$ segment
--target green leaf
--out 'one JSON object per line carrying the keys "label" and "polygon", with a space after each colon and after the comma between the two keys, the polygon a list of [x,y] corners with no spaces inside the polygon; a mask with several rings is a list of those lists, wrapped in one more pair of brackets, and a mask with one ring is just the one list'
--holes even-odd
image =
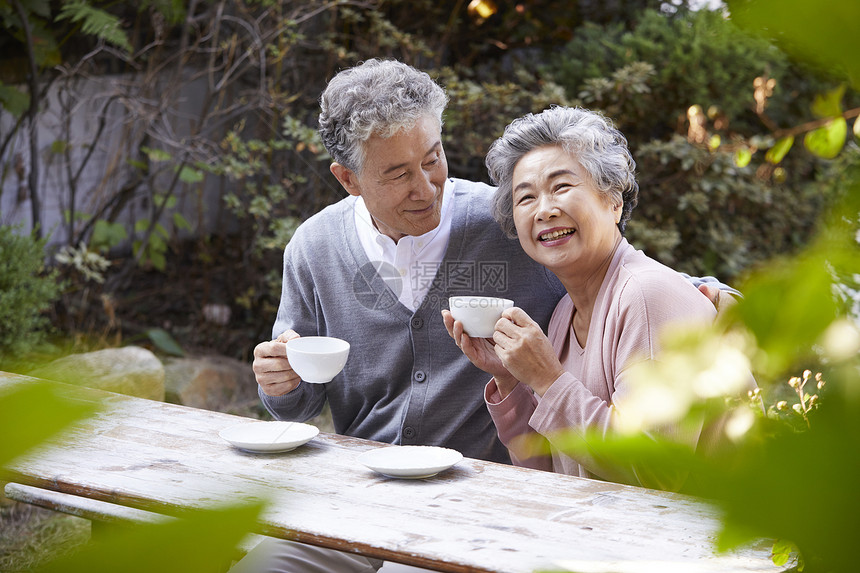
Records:
{"label": "green leaf", "polygon": [[747,166],[751,162],[752,154],[749,149],[743,148],[736,151],[734,155],[734,162],[736,166],[742,168]]}
{"label": "green leaf", "polygon": [[766,161],[772,164],[777,164],[782,161],[782,160],[794,144],[794,136],[785,136],[787,137],[780,138],[766,153],[765,157]]}
{"label": "green leaf", "polygon": [[839,117],[843,114],[842,101],[845,92],[846,86],[843,84],[838,87],[823,94],[817,94],[811,107],[812,111],[818,118]]}
{"label": "green leaf", "polygon": [[119,571],[126,573],[178,573],[216,571],[224,570],[224,563],[230,563],[241,540],[254,529],[264,506],[258,502],[253,504],[239,505],[195,511],[173,521],[116,529],[105,533],[103,537],[71,555],[53,561],[34,570],[38,573],[111,573]]}
{"label": "green leaf", "polygon": [[191,184],[200,182],[204,180],[204,174],[202,171],[187,166],[183,166],[179,173],[179,177],[182,182]]}
{"label": "green leaf", "polygon": [[124,225],[103,220],[97,220],[94,226],[90,242],[94,248],[108,250],[116,246],[128,238],[128,234]]}
{"label": "green leaf", "polygon": [[[658,468],[662,471],[690,472],[688,492],[714,503],[722,515],[723,527],[717,537],[717,549],[723,551],[763,538],[794,540],[805,561],[816,565],[815,571],[854,571],[856,557],[853,550],[860,511],[860,497],[856,496],[856,485],[860,480],[860,386],[855,364],[827,375],[827,383],[836,393],[820,407],[809,430],[798,432],[781,422],[761,417],[753,428],[754,436],[729,448],[720,448],[710,453],[698,452],[655,437],[638,436],[626,438],[612,434],[571,435],[562,442],[566,451],[605,466],[648,468]],[[686,421],[700,421],[700,414],[691,409]]]}
{"label": "green leaf", "polygon": [[182,214],[178,212],[174,212],[172,217],[173,219],[174,226],[179,229],[187,230],[191,230],[192,228],[190,224],[187,220]]}
{"label": "green leaf", "polygon": [[0,81],[0,104],[2,104],[2,108],[10,113],[15,117],[20,117],[26,111],[29,106],[29,95],[12,86],[5,85]]}
{"label": "green leaf", "polygon": [[[856,496],[856,486],[860,476],[860,396],[856,393],[857,370],[844,371],[845,377],[829,375],[826,382],[842,392],[834,395],[819,409],[809,430],[799,433],[784,427],[760,443],[746,445],[745,451],[738,453],[742,461],[729,470],[715,473],[712,485],[728,518],[735,523],[743,523],[767,537],[793,540],[807,563],[816,564],[809,570],[822,571],[852,571],[856,569],[856,555],[854,549],[860,504],[860,497]],[[853,393],[847,388],[854,384]]]}
{"label": "green leaf", "polygon": [[155,346],[162,351],[168,354],[176,356],[184,356],[185,352],[174,338],[166,331],[160,328],[153,328],[146,331],[146,334]]}
{"label": "green leaf", "polygon": [[81,29],[84,34],[92,35],[121,48],[128,52],[132,52],[132,47],[121,27],[121,22],[117,17],[82,0],[63,1],[61,11],[56,20],[68,19],[73,22],[81,24]]}
{"label": "green leaf", "polygon": [[718,149],[721,143],[721,138],[719,134],[715,134],[711,136],[708,142],[708,147],[712,152]]}
{"label": "green leaf", "polygon": [[42,18],[46,19],[50,18],[51,9],[50,8],[50,0],[31,0],[26,3],[26,7],[34,13]]}
{"label": "green leaf", "polygon": [[4,437],[0,446],[0,467],[4,466],[17,457],[23,454],[77,422],[94,414],[100,408],[97,403],[71,398],[63,387],[55,383],[29,379],[19,386],[0,394],[0,436]]}
{"label": "green leaf", "polygon": [[163,272],[166,268],[166,259],[162,251],[148,250],[149,256],[149,262],[158,270]]}
{"label": "green leaf", "polygon": [[790,558],[793,551],[797,551],[795,545],[788,541],[779,539],[774,542],[772,550],[772,561],[775,565],[780,566],[785,565]]}
{"label": "green leaf", "polygon": [[725,516],[723,526],[718,535],[715,544],[718,551],[723,552],[728,551],[756,540],[760,537],[760,532],[746,526],[743,520],[739,522]]}
{"label": "green leaf", "polygon": [[167,195],[161,194],[155,194],[153,197],[153,202],[157,207],[162,208],[172,209],[176,205],[177,199],[175,195],[171,194]]}
{"label": "green leaf", "polygon": [[58,139],[52,142],[50,148],[51,153],[58,154],[62,154],[66,152],[71,146],[69,142],[65,140]]}
{"label": "green leaf", "polygon": [[743,29],[771,40],[784,51],[795,57],[814,64],[824,69],[838,73],[849,79],[856,90],[860,88],[860,37],[856,30],[860,17],[860,3],[855,0],[831,0],[824,5],[806,0],[726,0],[732,21]]}
{"label": "green leaf", "polygon": [[[643,433],[638,433],[627,435],[613,434],[604,436],[601,431],[592,430],[585,433],[570,431],[561,431],[553,434],[553,445],[574,458],[590,460],[603,471],[605,478],[611,481],[626,482],[654,489],[678,490],[691,471],[697,471],[702,465],[689,445],[675,442]],[[530,453],[537,454],[542,444],[537,442],[530,446],[536,448]]]}
{"label": "green leaf", "polygon": [[[90,214],[79,211],[75,211],[75,215],[74,217],[75,221],[84,221],[88,220],[91,216]],[[72,218],[70,210],[66,209],[63,212],[63,217],[64,221],[68,224]]]}
{"label": "green leaf", "polygon": [[[49,69],[61,64],[62,60],[59,48],[50,28],[46,26],[44,22],[37,20],[31,20],[31,34],[33,38],[33,50],[35,59],[40,69]],[[23,43],[23,36],[19,38]]]}
{"label": "green leaf", "polygon": [[791,260],[787,258],[773,260],[750,277],[740,289],[744,294],[744,298],[728,311],[737,313],[754,335],[760,348],[764,351],[757,366],[763,371],[778,374],[812,347],[826,328],[836,317],[837,307],[832,294],[832,280],[825,255],[821,253],[811,253]]}
{"label": "green leaf", "polygon": [[166,243],[162,240],[169,238],[169,233],[165,227],[160,223],[156,223],[153,229],[154,231],[151,237],[159,237],[161,238],[159,246],[164,245],[162,246],[166,247]]}
{"label": "green leaf", "polygon": [[826,159],[832,159],[836,157],[842,149],[845,143],[847,136],[847,123],[845,119],[841,117],[829,121],[826,125],[807,133],[804,139],[804,145],[810,152],[819,157]]}
{"label": "green leaf", "polygon": [[167,161],[172,158],[171,154],[164,150],[151,148],[143,146],[145,147],[141,147],[141,151],[146,154],[151,161],[156,162]]}

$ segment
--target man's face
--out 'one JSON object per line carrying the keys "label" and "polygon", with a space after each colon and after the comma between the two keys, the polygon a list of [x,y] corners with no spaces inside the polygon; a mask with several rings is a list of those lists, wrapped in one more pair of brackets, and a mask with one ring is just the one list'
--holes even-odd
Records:
{"label": "man's face", "polygon": [[365,160],[363,171],[358,175],[339,166],[339,173],[333,165],[332,170],[350,194],[362,196],[378,230],[396,241],[407,235],[418,236],[434,230],[440,223],[444,184],[448,175],[447,163],[441,141],[441,126],[435,118],[427,116],[417,121],[411,129],[401,131],[386,139],[373,134],[364,144]]}

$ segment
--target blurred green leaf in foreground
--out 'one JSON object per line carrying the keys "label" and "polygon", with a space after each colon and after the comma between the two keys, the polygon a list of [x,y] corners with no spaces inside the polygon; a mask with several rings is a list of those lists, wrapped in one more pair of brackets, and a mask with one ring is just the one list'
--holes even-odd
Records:
{"label": "blurred green leaf in foreground", "polygon": [[[817,239],[797,258],[775,260],[755,272],[740,286],[746,297],[722,316],[712,329],[696,332],[675,332],[665,338],[659,360],[640,363],[629,370],[634,390],[617,404],[616,433],[603,440],[599,435],[565,437],[565,449],[573,456],[587,456],[606,466],[636,467],[638,475],[653,478],[648,487],[677,489],[678,480],[664,477],[686,477],[682,491],[709,499],[725,512],[716,548],[725,550],[759,537],[779,540],[774,546],[774,563],[785,563],[787,542],[798,547],[806,571],[825,572],[857,571],[855,537],[860,528],[860,498],[855,491],[860,478],[860,322],[855,302],[839,295],[844,289],[857,293],[856,281],[860,280],[860,249],[858,227],[860,208],[860,178],[856,178],[823,223]],[[704,420],[704,426],[723,424],[720,446],[705,452],[660,438],[660,428],[666,426],[695,427]],[[760,390],[737,396],[745,372],[754,371]],[[802,377],[789,375],[796,368],[815,369],[805,371]]]}
{"label": "blurred green leaf in foreground", "polygon": [[235,554],[235,548],[246,534],[254,525],[262,509],[261,505],[244,505],[199,511],[186,515],[180,520],[158,524],[139,525],[129,530],[120,530],[104,536],[71,556],[57,560],[37,569],[37,573],[66,573],[71,572],[104,573],[120,571],[124,573],[178,573],[223,571]]}
{"label": "blurred green leaf in foreground", "polygon": [[[677,334],[665,340],[660,359],[637,368],[636,389],[638,399],[619,405],[617,432],[604,439],[597,435],[565,437],[567,452],[611,464],[651,468],[657,476],[668,472],[686,477],[682,491],[707,498],[723,511],[723,525],[715,548],[726,550],[760,537],[774,539],[773,563],[788,565],[793,548],[799,549],[798,570],[829,573],[858,571],[856,535],[860,528],[860,374],[860,177],[856,168],[842,177],[841,199],[818,225],[814,242],[797,256],[775,259],[751,273],[739,286],[745,298],[721,317],[711,331]],[[819,3],[800,0],[728,0],[732,20],[751,33],[766,37],[794,56],[845,77],[856,90],[860,85],[860,2],[853,0]],[[720,446],[706,453],[659,437],[661,424],[693,425],[719,421],[724,421]],[[760,388],[745,397],[734,396],[736,377],[747,368],[752,369]]]}
{"label": "blurred green leaf in foreground", "polygon": [[860,84],[860,36],[857,29],[860,24],[860,4],[854,0],[832,0],[825,2],[811,2],[807,0],[726,0],[733,21],[748,32],[768,38],[789,54],[825,70],[847,78],[857,88]]}
{"label": "blurred green leaf in foreground", "polygon": [[13,390],[0,392],[0,436],[4,437],[0,446],[0,470],[14,459],[39,445],[62,431],[74,423],[92,415],[100,408],[96,403],[85,401],[71,400],[63,395],[56,384],[34,380],[30,382],[23,382]]}
{"label": "blurred green leaf in foreground", "polygon": [[[126,573],[187,573],[223,571],[235,556],[239,543],[254,527],[263,508],[261,503],[228,506],[231,500],[224,500],[224,506],[182,514],[183,518],[159,524],[145,524],[111,531],[72,554],[44,564],[34,570],[40,573],[92,573],[122,571]],[[0,389],[0,436],[4,437],[0,446],[0,479],[14,479],[14,472],[7,471],[14,459],[40,446],[46,441],[103,409],[88,396],[88,390],[21,377],[22,382]]]}

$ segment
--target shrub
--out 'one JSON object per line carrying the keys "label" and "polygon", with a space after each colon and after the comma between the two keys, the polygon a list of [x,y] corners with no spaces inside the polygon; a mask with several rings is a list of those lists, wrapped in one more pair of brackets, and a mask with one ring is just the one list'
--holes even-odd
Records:
{"label": "shrub", "polygon": [[[667,138],[683,126],[688,108],[695,104],[718,111],[731,130],[751,135],[765,128],[755,113],[752,96],[755,78],[764,76],[775,81],[775,89],[768,101],[767,113],[775,124],[786,127],[809,115],[808,107],[816,94],[824,90],[827,80],[793,63],[786,54],[765,41],[741,32],[719,12],[704,10],[693,12],[683,11],[673,17],[652,10],[644,12],[631,30],[618,25],[599,26],[590,22],[577,29],[576,36],[548,61],[547,68],[572,97],[579,97],[585,105],[602,109],[615,118],[626,135],[635,141]],[[589,90],[588,79],[609,78],[619,71],[641,62],[650,64],[654,70],[646,92],[622,98]]]}
{"label": "shrub", "polygon": [[[615,24],[601,26],[589,23],[577,29],[576,37],[548,61],[541,71],[563,86],[574,103],[602,111],[613,120],[627,137],[636,162],[640,187],[640,201],[629,229],[629,240],[666,264],[695,275],[710,274],[731,282],[747,269],[777,254],[792,253],[808,241],[820,212],[833,195],[823,176],[832,172],[831,164],[797,148],[775,165],[765,160],[765,151],[773,144],[772,129],[794,127],[813,118],[810,108],[817,96],[837,83],[803,69],[768,42],[742,33],[718,11],[682,11],[672,16],[652,10],[643,12],[631,29]],[[772,89],[763,105],[756,105],[755,81]],[[848,92],[847,101],[857,96]]]}
{"label": "shrub", "polygon": [[539,112],[553,104],[564,105],[568,103],[564,90],[552,81],[544,79],[527,70],[522,63],[514,63],[507,76],[499,71],[486,75],[486,79],[478,79],[468,70],[462,68],[442,70],[437,80],[445,87],[451,101],[446,111],[443,138],[451,175],[477,181],[489,181],[483,161],[491,143],[503,133],[505,127],[515,118],[531,112]]}
{"label": "shrub", "polygon": [[0,325],[0,368],[5,368],[17,361],[21,355],[26,354],[45,341],[49,324],[44,313],[60,295],[62,287],[56,280],[56,271],[46,271],[43,264],[43,251],[46,240],[34,240],[29,234],[23,235],[17,234],[14,228],[9,226],[0,226]]}
{"label": "shrub", "polygon": [[[796,179],[783,182],[763,180],[752,165],[738,167],[732,153],[692,145],[684,138],[677,135],[667,141],[654,141],[640,146],[636,155],[639,170],[640,200],[630,223],[628,237],[632,242],[669,266],[694,275],[714,275],[726,280],[737,278],[746,270],[778,254],[795,252],[810,239],[821,211],[835,195],[835,190],[827,185]],[[845,162],[851,157],[857,154],[846,154]],[[822,174],[837,170],[822,169]]]}

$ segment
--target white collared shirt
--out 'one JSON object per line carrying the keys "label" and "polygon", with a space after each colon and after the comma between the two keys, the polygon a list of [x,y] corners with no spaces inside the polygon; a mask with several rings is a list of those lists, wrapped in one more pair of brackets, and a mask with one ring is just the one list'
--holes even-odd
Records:
{"label": "white collared shirt", "polygon": [[453,191],[453,182],[448,178],[444,188],[440,224],[429,232],[419,236],[404,236],[397,242],[378,231],[361,196],[355,202],[355,223],[359,239],[369,260],[390,265],[394,272],[385,272],[384,268],[380,268],[380,275],[398,296],[401,303],[414,312],[418,308],[429,290],[447,248],[452,221],[451,198]]}

